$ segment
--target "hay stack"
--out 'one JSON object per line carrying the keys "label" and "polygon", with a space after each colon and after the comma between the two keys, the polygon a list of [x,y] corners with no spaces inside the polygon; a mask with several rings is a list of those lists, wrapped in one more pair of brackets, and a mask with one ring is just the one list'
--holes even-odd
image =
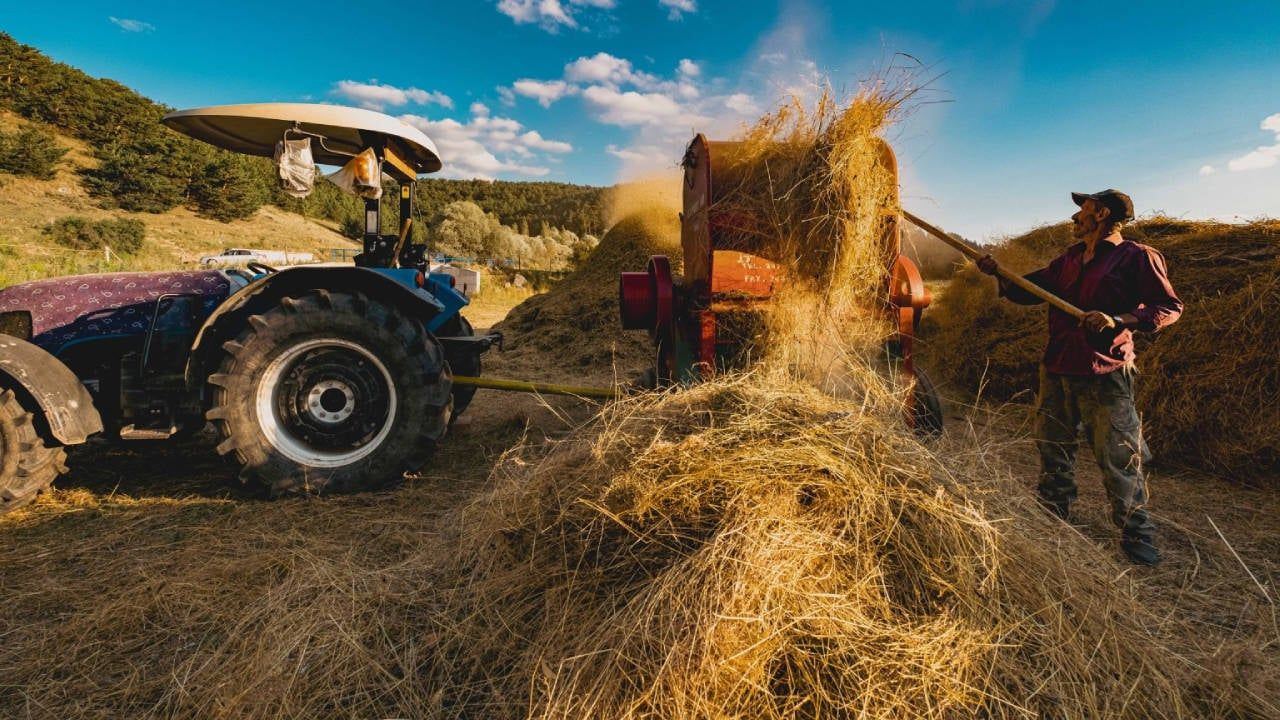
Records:
{"label": "hay stack", "polygon": [[1088,542],[1047,517],[1001,468],[989,466],[977,447],[956,445],[937,452],[921,445],[902,426],[895,398],[874,374],[865,373],[847,388],[854,401],[836,401],[805,386],[738,376],[679,393],[614,403],[591,426],[549,449],[513,455],[497,470],[494,490],[461,513],[456,589],[441,623],[447,664],[440,682],[445,705],[464,716],[563,718],[862,717],[875,718],[1264,717],[1269,707],[1250,692],[1276,692],[1274,677],[1236,675],[1222,660],[1210,665],[1181,646],[1178,625],[1149,614],[1114,564]]}
{"label": "hay stack", "polygon": [[516,376],[581,384],[626,381],[652,365],[652,343],[645,333],[622,330],[618,305],[618,277],[620,272],[643,270],[651,254],[669,254],[678,267],[680,253],[678,216],[672,211],[653,209],[626,215],[612,226],[582,266],[546,293],[532,297],[511,310],[504,321],[494,327],[505,334],[505,352],[486,356],[485,363],[494,373],[525,374]]}
{"label": "hay stack", "polygon": [[[1280,355],[1280,221],[1264,221],[1243,225],[1152,218],[1125,228],[1127,238],[1152,245],[1165,254],[1172,282],[1187,306],[1181,321],[1155,337],[1138,336],[1138,406],[1144,414],[1146,435],[1157,457],[1252,481],[1274,482],[1280,461],[1280,417],[1274,403],[1258,400],[1280,396],[1280,372],[1274,359]],[[996,299],[995,282],[970,267],[958,273],[925,317],[924,348],[937,359],[930,365],[959,393],[979,391],[995,400],[1033,398],[1037,366],[1045,340],[1044,308],[1024,308]],[[1007,266],[1025,272],[1042,266],[1072,243],[1067,223],[1041,228],[998,245],[993,252]]]}

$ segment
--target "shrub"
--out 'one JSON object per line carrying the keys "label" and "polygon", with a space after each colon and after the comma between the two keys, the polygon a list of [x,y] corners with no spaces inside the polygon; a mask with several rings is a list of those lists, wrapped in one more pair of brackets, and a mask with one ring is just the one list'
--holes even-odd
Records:
{"label": "shrub", "polygon": [[58,145],[55,136],[33,125],[26,125],[13,134],[0,131],[0,170],[20,175],[44,179],[53,177],[58,163],[69,149]]}
{"label": "shrub", "polygon": [[364,223],[362,218],[354,216],[346,216],[341,221],[340,232],[346,237],[353,239],[359,239],[363,237],[364,233]]}
{"label": "shrub", "polygon": [[101,199],[105,205],[118,207],[130,211],[160,213],[180,205],[185,201],[188,187],[197,170],[190,153],[183,152],[183,139],[167,130],[159,130],[96,150],[95,154],[101,161],[99,167],[85,171],[85,186],[91,194]]}
{"label": "shrub", "polygon": [[132,254],[141,248],[145,235],[145,226],[142,221],[128,218],[99,220],[95,221],[78,216],[69,216],[59,219],[44,228],[44,233],[60,245],[77,250],[97,250],[106,247],[119,254]]}
{"label": "shrub", "polygon": [[267,188],[257,168],[258,159],[226,153],[217,153],[193,179],[189,188],[190,195],[200,213],[224,222],[251,216],[267,199]]}

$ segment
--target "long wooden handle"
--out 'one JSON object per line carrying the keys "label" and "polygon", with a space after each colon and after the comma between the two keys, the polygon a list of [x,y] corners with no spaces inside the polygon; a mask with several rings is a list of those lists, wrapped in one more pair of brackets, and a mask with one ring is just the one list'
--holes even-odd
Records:
{"label": "long wooden handle", "polygon": [[[1087,312],[1017,274],[998,266],[997,273],[1003,278],[1068,314],[1080,320]],[[938,228],[903,209],[903,216],[918,227],[946,243],[974,261],[981,259],[987,254],[963,241],[950,236]]]}

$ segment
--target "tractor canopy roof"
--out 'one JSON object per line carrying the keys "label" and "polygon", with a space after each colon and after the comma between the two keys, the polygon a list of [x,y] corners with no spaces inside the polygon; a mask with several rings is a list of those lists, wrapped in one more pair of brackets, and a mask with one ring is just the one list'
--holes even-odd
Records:
{"label": "tractor canopy roof", "polygon": [[418,129],[396,118],[377,112],[358,108],[321,104],[293,103],[261,103],[216,106],[171,112],[161,120],[164,124],[186,135],[234,152],[271,157],[279,140],[313,137],[312,152],[316,163],[342,166],[353,156],[370,147],[380,147],[389,152],[387,158],[401,180],[412,180],[417,174],[434,173],[443,167],[434,142]]}

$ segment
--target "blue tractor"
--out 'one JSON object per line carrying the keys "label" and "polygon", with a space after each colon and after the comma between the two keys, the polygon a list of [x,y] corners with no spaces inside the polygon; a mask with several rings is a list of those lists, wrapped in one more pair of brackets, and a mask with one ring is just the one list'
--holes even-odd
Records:
{"label": "blue tractor", "polygon": [[[255,263],[245,269],[100,274],[34,281],[0,290],[0,513],[27,503],[66,470],[64,449],[97,434],[123,439],[159,439],[195,433],[212,421],[218,435],[217,451],[239,464],[241,481],[269,496],[375,489],[390,486],[421,465],[471,399],[476,387],[454,385],[452,375],[479,377],[482,354],[501,340],[497,334],[477,336],[460,312],[469,300],[452,286],[450,276],[428,272],[425,246],[409,244],[414,184],[418,176],[443,167],[432,140],[417,129],[381,113],[337,106],[274,103],[215,107],[171,113],[162,120],[169,127],[227,150],[275,157],[284,182],[306,183],[316,164],[345,166],[341,174],[352,190],[366,197],[363,248],[352,266],[302,266],[278,270]],[[399,233],[383,235],[379,198],[384,174],[399,183]]]}

